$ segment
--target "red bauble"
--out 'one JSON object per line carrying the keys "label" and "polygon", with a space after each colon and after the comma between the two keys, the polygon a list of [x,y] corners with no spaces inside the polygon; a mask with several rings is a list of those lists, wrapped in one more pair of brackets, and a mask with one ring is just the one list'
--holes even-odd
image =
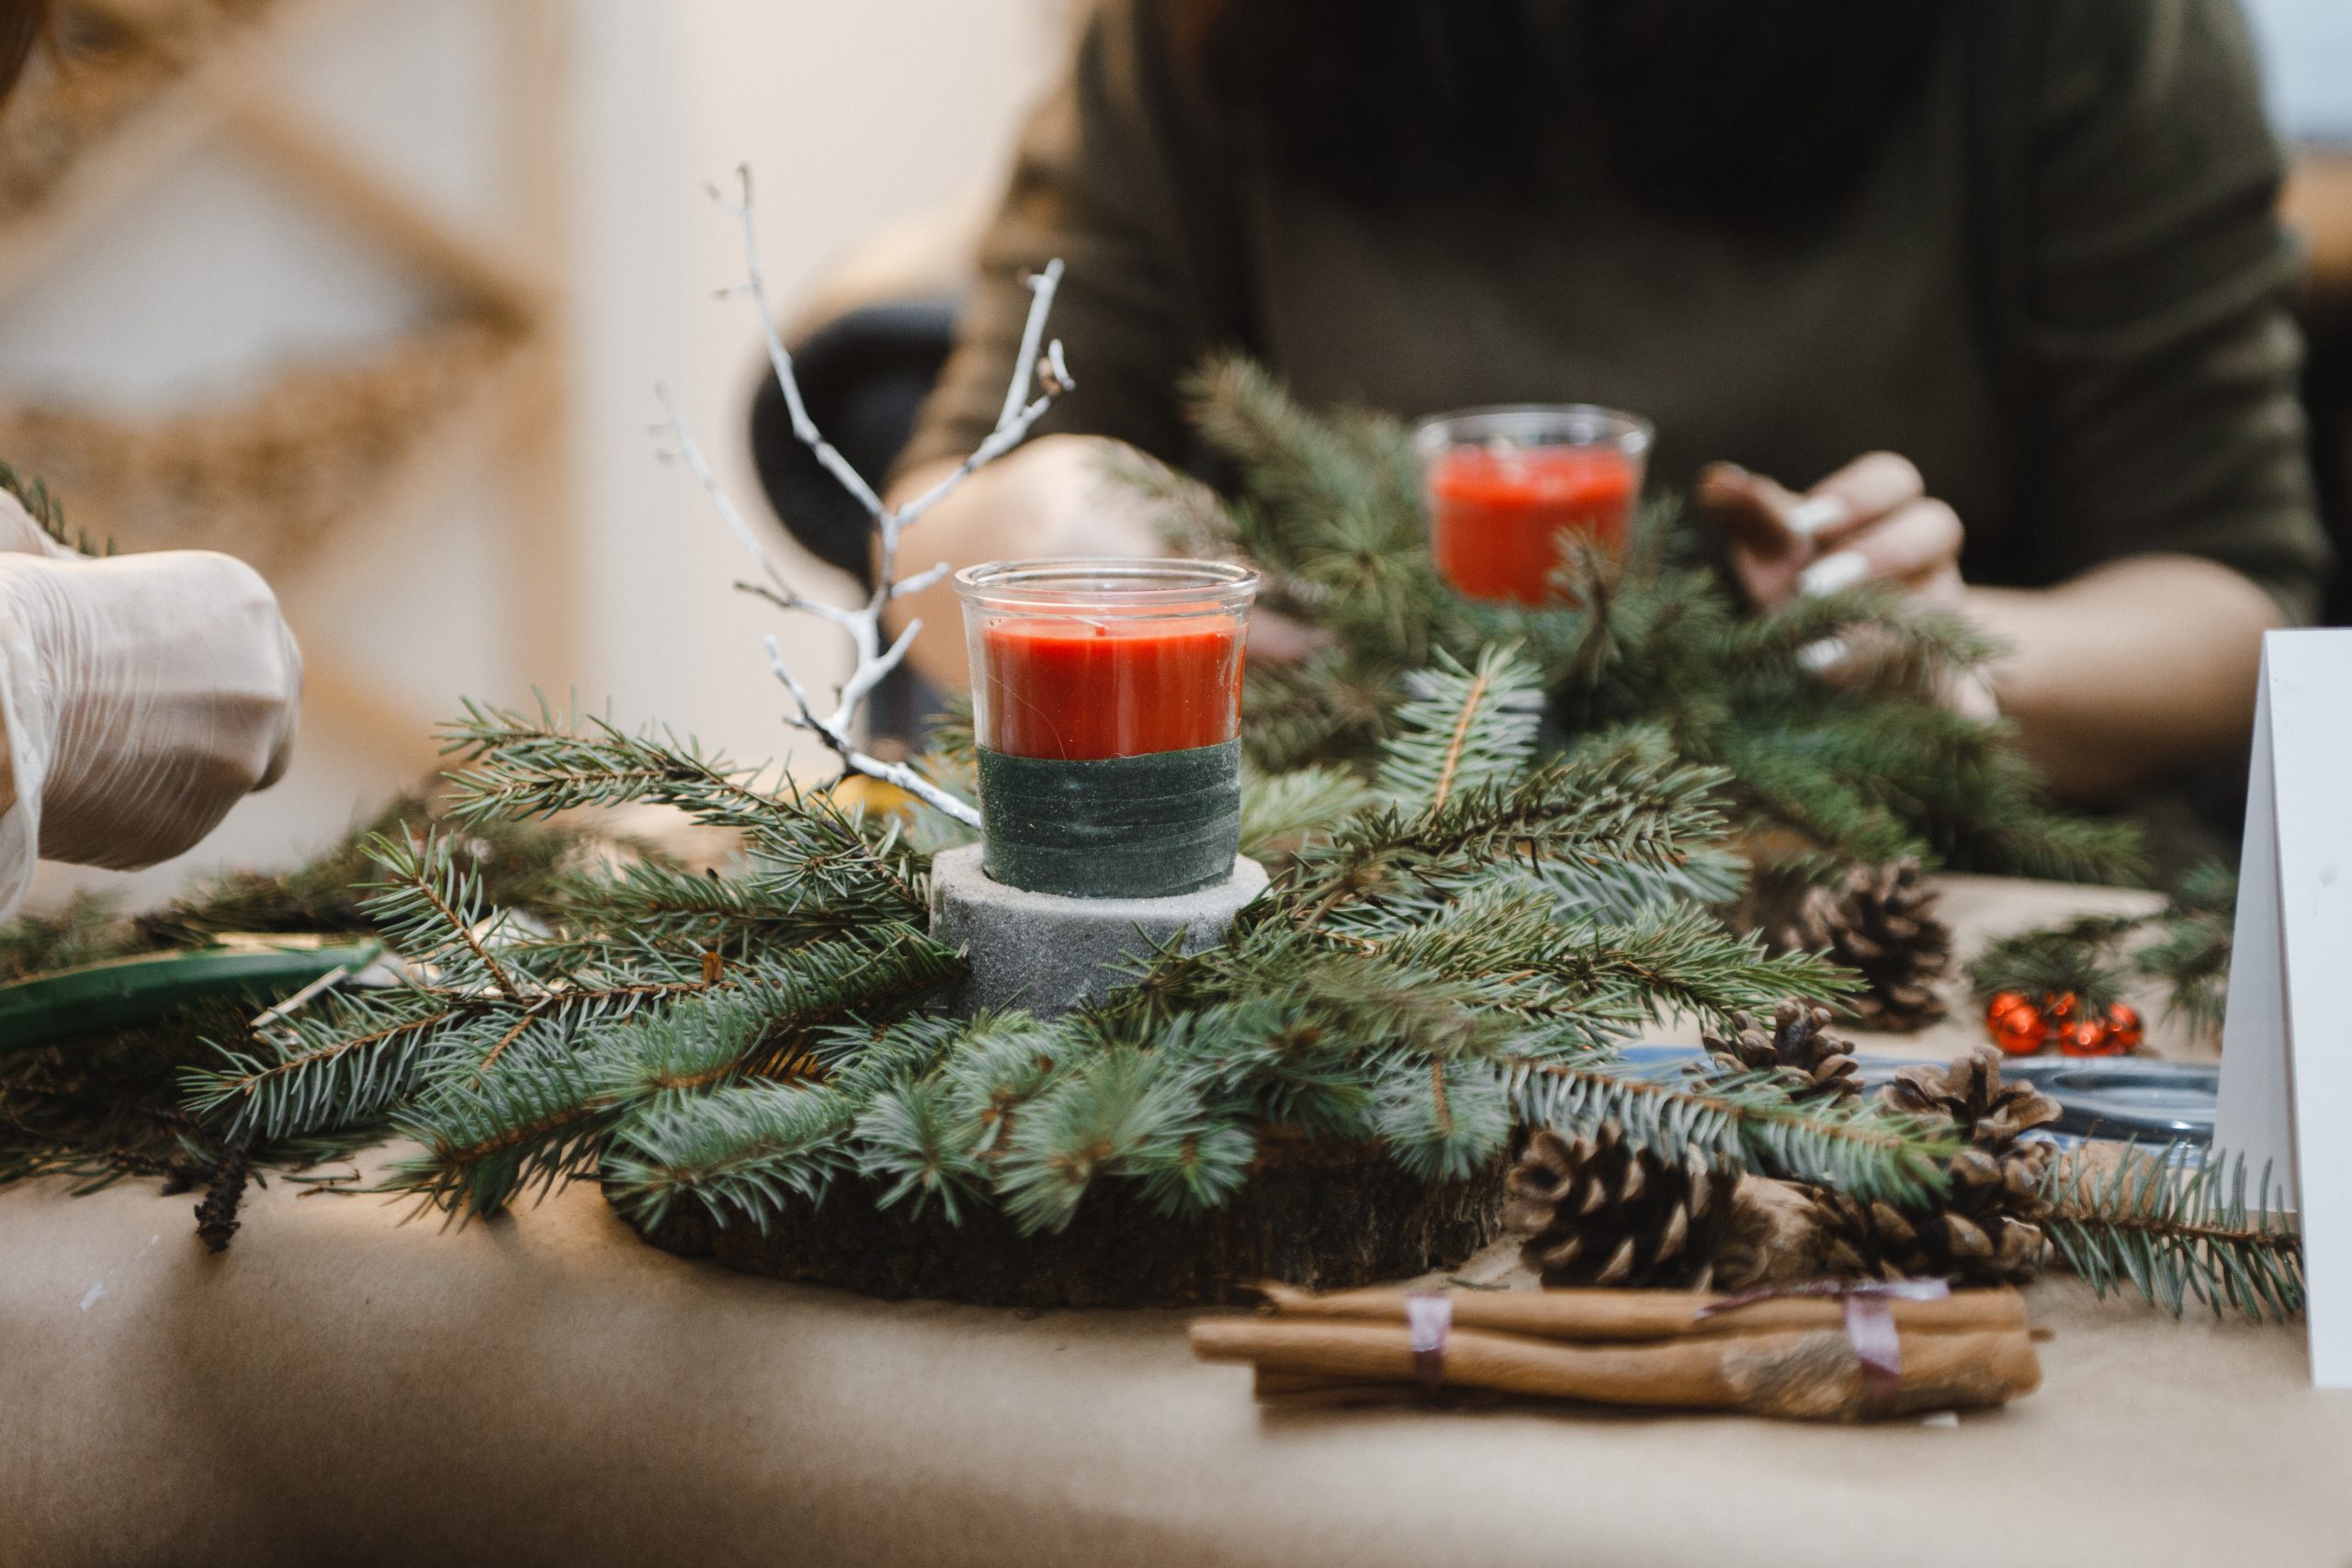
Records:
{"label": "red bauble", "polygon": [[2144,1041],[2144,1028],[2140,1013],[2130,1004],[2119,1001],[2110,1005],[2105,1015],[2109,1053],[2120,1055],[2136,1052]]}
{"label": "red bauble", "polygon": [[2112,1042],[2108,1022],[2102,1018],[2085,1018],[2066,1025],[2058,1032],[2059,1049],[2068,1056],[2101,1056],[2118,1054]]}
{"label": "red bauble", "polygon": [[2055,1030],[2073,1021],[2078,1010],[2078,998],[2075,992],[2044,993],[2041,1002],[2041,1010]]}
{"label": "red bauble", "polygon": [[2005,1055],[2029,1056],[2043,1049],[2050,1036],[2050,1024],[2041,1009],[2026,997],[2017,992],[1997,993],[1987,1005],[1985,1020],[1989,1038]]}

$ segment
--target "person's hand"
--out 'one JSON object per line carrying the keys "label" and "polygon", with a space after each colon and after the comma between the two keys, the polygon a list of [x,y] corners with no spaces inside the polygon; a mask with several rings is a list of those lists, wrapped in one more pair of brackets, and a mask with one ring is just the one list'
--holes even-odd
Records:
{"label": "person's hand", "polygon": [[[1713,465],[1701,474],[1694,494],[1701,508],[1726,535],[1732,566],[1752,604],[1766,610],[1801,594],[1826,593],[1875,580],[1899,583],[1919,603],[1959,613],[1968,598],[1959,566],[1965,528],[1951,506],[1927,495],[1917,468],[1896,454],[1879,452],[1858,458],[1800,496],[1766,477],[1724,462]],[[1952,710],[1984,719],[1997,716],[2000,706],[1987,671],[1967,669],[1949,679],[1940,696]],[[1839,637],[1809,647],[1816,669],[1832,679],[1853,678],[1871,652]]]}
{"label": "person's hand", "polygon": [[1772,479],[1724,462],[1712,465],[1699,478],[1694,495],[1703,513],[1727,536],[1731,563],[1752,604],[1768,609],[1800,592],[1827,592],[1871,580],[1895,581],[1928,604],[1959,609],[1964,592],[1958,564],[1965,529],[1951,506],[1928,495],[1917,468],[1896,454],[1879,452],[1861,457],[1800,495]]}
{"label": "person's hand", "polygon": [[242,562],[210,552],[176,551],[90,559],[0,525],[0,724],[11,759],[17,808],[0,821],[0,908],[20,893],[37,844],[40,856],[123,869],[153,863],[193,847],[245,793],[275,782],[285,767],[293,738],[301,677],[300,657],[266,582]]}

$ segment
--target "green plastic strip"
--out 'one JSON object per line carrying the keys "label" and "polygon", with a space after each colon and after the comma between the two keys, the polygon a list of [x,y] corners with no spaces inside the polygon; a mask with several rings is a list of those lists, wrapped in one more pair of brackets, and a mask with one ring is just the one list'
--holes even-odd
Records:
{"label": "green plastic strip", "polygon": [[291,996],[307,984],[339,968],[363,969],[383,953],[380,942],[344,941],[337,945],[213,949],[145,954],[88,965],[0,987],[0,1051],[37,1047],[59,1039],[143,1023],[197,1003],[219,1000],[269,1004]]}
{"label": "green plastic strip", "polygon": [[991,878],[1012,887],[1078,897],[1150,897],[1176,896],[1223,882],[1231,874],[1239,844],[1239,739],[1216,746],[1101,761],[1066,761],[1013,756],[980,749],[978,778],[984,829],[984,869]]}

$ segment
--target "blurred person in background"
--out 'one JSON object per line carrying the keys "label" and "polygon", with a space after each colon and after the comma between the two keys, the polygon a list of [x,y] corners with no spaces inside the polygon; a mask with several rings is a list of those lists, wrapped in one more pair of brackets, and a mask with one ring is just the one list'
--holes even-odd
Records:
{"label": "blurred person in background", "polygon": [[[300,657],[269,588],[248,566],[213,552],[175,551],[96,558],[66,547],[38,524],[14,494],[0,494],[0,919],[21,902],[38,857],[122,869],[149,864],[192,848],[244,794],[273,783],[284,769],[293,739],[301,677]],[[17,84],[44,35],[47,5],[0,0],[0,97]]]}
{"label": "blurred person in background", "polygon": [[[925,559],[1162,552],[1148,522],[1102,481],[1102,443],[1125,443],[1172,463],[1187,453],[1177,384],[1206,351],[1235,346],[1261,357],[1312,406],[1360,401],[1408,416],[1515,400],[1600,402],[1655,420],[1654,475],[1693,491],[1750,600],[1768,606],[1821,577],[1884,579],[1962,612],[2006,644],[1988,694],[2064,795],[2098,803],[2245,741],[2261,631],[2312,617],[2329,557],[2314,510],[2295,384],[2299,346],[2287,308],[2293,257],[2273,212],[2282,160],[2265,124],[2249,43],[2233,0],[1100,0],[1066,77],[1029,126],[945,369],[898,471],[899,498],[928,485],[994,423],[1030,298],[1023,279],[1056,256],[1068,264],[1054,321],[1079,383],[1028,445],[968,483],[923,524]],[[927,621],[916,660],[936,680],[961,679],[958,618],[944,587],[910,607]],[[1791,510],[1811,497],[1826,528],[1792,527]]]}

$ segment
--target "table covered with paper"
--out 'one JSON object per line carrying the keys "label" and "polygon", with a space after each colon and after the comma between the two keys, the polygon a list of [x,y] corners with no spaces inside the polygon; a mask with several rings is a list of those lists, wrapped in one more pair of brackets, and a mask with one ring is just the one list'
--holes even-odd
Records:
{"label": "table covered with paper", "polygon": [[[192,1237],[188,1202],[133,1183],[80,1199],[48,1182],[0,1193],[0,1564],[599,1563],[1382,1564],[2325,1563],[2352,1560],[2352,1398],[2312,1391],[2302,1328],[2168,1317],[2057,1276],[2029,1289],[2044,1385],[2007,1408],[1945,1422],[1848,1427],[1556,1408],[1261,1410],[1246,1370],[1195,1361],[1182,1313],[1023,1314],[922,1303],[885,1303],[741,1275],[647,1248],[583,1186],[503,1221],[451,1230],[381,1201],[276,1182],[253,1194],[234,1247],[214,1258]],[[1945,899],[1964,953],[1991,933],[2136,897],[1962,879]],[[1964,1015],[1919,1038],[1864,1042],[1882,1053],[1949,1055],[1976,1042]]]}

